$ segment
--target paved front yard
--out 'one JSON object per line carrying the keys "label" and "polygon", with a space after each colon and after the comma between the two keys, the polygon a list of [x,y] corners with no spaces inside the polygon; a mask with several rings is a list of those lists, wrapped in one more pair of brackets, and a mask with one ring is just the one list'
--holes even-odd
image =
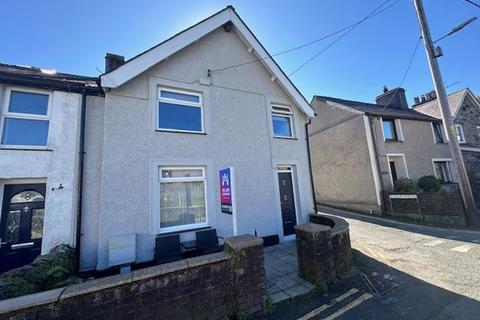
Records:
{"label": "paved front yard", "polygon": [[275,246],[265,248],[265,266],[267,281],[267,292],[272,302],[275,303],[309,292],[315,286],[299,277],[298,270],[298,266],[295,240],[287,241]]}

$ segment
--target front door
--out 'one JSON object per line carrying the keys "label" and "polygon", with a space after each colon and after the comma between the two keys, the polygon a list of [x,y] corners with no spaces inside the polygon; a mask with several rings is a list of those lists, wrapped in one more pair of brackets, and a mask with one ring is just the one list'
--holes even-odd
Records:
{"label": "front door", "polygon": [[391,174],[393,183],[395,186],[396,181],[398,180],[397,175],[395,164],[394,160],[389,162]]}
{"label": "front door", "polygon": [[16,185],[4,185],[3,203],[0,220],[0,273],[32,262],[40,253],[43,234],[43,227],[46,184],[20,184]]}
{"label": "front door", "polygon": [[283,224],[283,230],[284,236],[295,234],[294,227],[296,224],[296,216],[294,194],[292,175],[292,171],[278,171],[279,184],[280,196],[281,208]]}

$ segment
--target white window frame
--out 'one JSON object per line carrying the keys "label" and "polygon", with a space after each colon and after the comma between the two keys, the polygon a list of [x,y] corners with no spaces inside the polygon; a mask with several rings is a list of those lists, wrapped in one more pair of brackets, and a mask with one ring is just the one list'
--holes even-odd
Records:
{"label": "white window frame", "polygon": [[[294,114],[290,106],[278,104],[272,104],[271,107],[271,116],[272,130],[272,134],[274,138],[287,139],[294,139],[295,137],[293,121],[293,114]],[[275,132],[273,124],[273,118],[274,116],[287,118],[289,119],[290,131],[291,132],[290,136],[286,136],[276,135]],[[279,110],[279,109],[283,109],[284,110]]]}
{"label": "white window frame", "polygon": [[[208,204],[207,181],[206,172],[206,168],[202,166],[159,166],[158,169],[158,193],[155,198],[156,198],[160,204],[160,183],[187,182],[204,182],[205,216],[205,222],[171,227],[161,227],[161,208],[159,204],[158,208],[158,216],[159,214],[158,223],[158,227],[159,233],[173,232],[177,231],[181,231],[205,227],[209,226]],[[162,170],[202,170],[202,177],[184,177],[162,178]]]}
{"label": "white window frame", "polygon": [[476,126],[477,132],[478,137],[480,138],[480,126]]}
{"label": "white window frame", "polygon": [[442,136],[442,140],[444,141],[437,141],[436,135],[435,134],[435,130],[434,125],[437,123],[431,122],[431,130],[432,128],[433,139],[434,143],[438,144],[442,144],[446,143],[446,142],[443,125],[442,123],[439,123],[440,127],[440,133]]}
{"label": "white window frame", "polygon": [[[48,147],[49,143],[50,131],[51,114],[53,93],[49,91],[33,89],[21,87],[7,87],[5,90],[5,94],[3,106],[1,109],[0,120],[0,148],[17,148],[40,149],[44,149]],[[28,120],[37,120],[48,121],[48,127],[47,140],[45,145],[18,145],[2,144],[4,126],[5,118],[21,119]],[[25,113],[9,112],[9,107],[11,96],[12,91],[45,95],[48,95],[47,113],[46,115],[30,114]]]}
{"label": "white window frame", "polygon": [[[156,130],[161,131],[176,132],[205,134],[204,113],[203,97],[202,93],[174,88],[160,86],[157,88],[156,101]],[[159,103],[161,102],[170,103],[174,104],[200,108],[201,120],[201,131],[189,130],[162,128],[160,126],[160,120]],[[196,96],[200,97],[199,98],[199,103],[191,102],[183,100],[161,97],[161,91],[165,91]]]}
{"label": "white window frame", "polygon": [[432,160],[432,164],[435,176],[439,179],[440,179],[436,169],[435,164],[437,162],[446,162],[447,164],[447,173],[451,184],[455,182],[453,178],[452,170],[451,165],[452,167],[452,159],[450,158],[433,158]]}
{"label": "white window frame", "polygon": [[[459,143],[466,143],[463,127],[461,124],[455,124],[455,135],[457,138]],[[460,132],[461,134],[460,139],[458,139],[458,128],[462,129],[461,130]]]}

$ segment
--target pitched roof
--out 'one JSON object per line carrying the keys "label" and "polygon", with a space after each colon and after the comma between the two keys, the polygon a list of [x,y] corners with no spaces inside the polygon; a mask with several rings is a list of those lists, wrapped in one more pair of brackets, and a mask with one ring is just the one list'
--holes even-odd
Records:
{"label": "pitched roof", "polygon": [[[467,87],[456,92],[452,93],[447,96],[448,100],[448,104],[453,118],[455,118],[462,105],[464,100],[466,96],[470,94],[476,102],[476,99],[472,93]],[[441,119],[441,114],[437,99],[436,99],[412,106],[415,110],[422,113],[436,118]]]}
{"label": "pitched roof", "polygon": [[432,121],[436,122],[439,120],[411,109],[406,110],[390,107],[384,108],[384,106],[376,104],[357,101],[341,99],[332,97],[318,96],[314,96],[314,98],[322,101],[328,104],[339,107],[344,107],[348,109],[352,109],[358,112],[374,116],[380,116],[404,119],[433,122]]}
{"label": "pitched roof", "polygon": [[[314,116],[313,110],[307,101],[258,40],[252,32],[238,15],[232,6],[229,6],[198,23],[184,30],[170,38],[138,55],[130,59],[118,68],[110,72],[100,76],[102,86],[108,88],[115,88],[123,84],[158,63],[206,35],[229,22],[231,22],[241,39],[251,48],[261,64],[272,73],[272,77],[283,89],[290,97],[294,103],[298,105],[303,112],[310,117]],[[262,59],[262,57],[270,57],[267,59]]]}
{"label": "pitched roof", "polygon": [[102,90],[98,83],[99,78],[62,73],[58,73],[54,70],[45,69],[36,67],[13,65],[0,63],[0,82],[16,85],[21,85],[39,88],[44,88],[72,92],[81,92],[84,90],[90,94],[101,94]]}

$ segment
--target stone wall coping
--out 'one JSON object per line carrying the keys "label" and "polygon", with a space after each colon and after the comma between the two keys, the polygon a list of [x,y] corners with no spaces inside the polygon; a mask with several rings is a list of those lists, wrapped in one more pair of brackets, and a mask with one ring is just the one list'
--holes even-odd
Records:
{"label": "stone wall coping", "polygon": [[262,246],[263,244],[263,239],[258,237],[252,236],[254,235],[244,234],[246,235],[242,235],[230,238],[225,239],[225,244],[233,250],[235,251],[237,250],[241,250],[250,247],[258,246]]}
{"label": "stone wall coping", "polygon": [[330,232],[331,228],[329,226],[312,223],[307,224],[297,225],[294,228],[301,231],[311,233],[317,233]]}
{"label": "stone wall coping", "polygon": [[341,218],[332,215],[328,215],[316,213],[310,213],[309,217],[317,217],[319,216],[323,218],[331,220],[334,224],[334,226],[331,230],[331,234],[334,235],[341,233],[348,232],[349,230],[349,225],[347,221]]}
{"label": "stone wall coping", "polygon": [[[51,303],[89,293],[119,286],[130,283],[135,282],[154,277],[220,262],[228,260],[231,255],[226,249],[224,251],[216,253],[195,257],[155,266],[133,271],[128,273],[115,275],[102,278],[96,279],[82,283],[60,288],[8,299],[0,300],[0,314],[4,314],[18,310]],[[243,235],[225,239],[225,244],[233,250],[240,250],[255,246],[259,246],[263,245],[263,239],[250,235]]]}

